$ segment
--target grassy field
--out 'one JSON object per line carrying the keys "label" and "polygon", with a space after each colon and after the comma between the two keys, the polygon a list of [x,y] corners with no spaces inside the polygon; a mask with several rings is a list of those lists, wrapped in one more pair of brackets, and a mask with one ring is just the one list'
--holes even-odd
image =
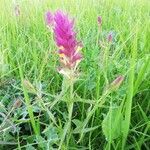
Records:
{"label": "grassy field", "polygon": [[[0,150],[36,150],[54,150],[52,149],[69,150],[146,150],[150,149],[150,0],[21,0],[23,1],[0,0]],[[75,22],[75,29],[78,41],[82,41],[83,47],[81,51],[83,58],[78,67],[78,76],[76,82],[72,81],[57,71],[60,65],[59,56],[57,53],[58,48],[55,42],[54,34],[51,28],[47,28],[44,17],[45,13],[49,10],[53,13],[58,10],[68,14],[70,18],[74,18]],[[98,24],[97,19],[100,15],[102,19],[102,23]],[[107,39],[110,34],[112,39]]]}

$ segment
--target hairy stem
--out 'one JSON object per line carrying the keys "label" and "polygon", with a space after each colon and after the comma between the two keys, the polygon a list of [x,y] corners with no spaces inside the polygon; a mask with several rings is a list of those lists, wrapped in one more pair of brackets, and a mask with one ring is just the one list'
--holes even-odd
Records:
{"label": "hairy stem", "polygon": [[[70,95],[68,103],[68,120],[65,125],[63,135],[62,135],[59,147],[59,150],[63,149],[62,148],[62,145],[64,141],[67,134],[68,133],[70,132],[71,128],[72,115],[73,111],[73,104],[74,106],[73,97],[74,99],[73,90],[73,80],[70,80],[70,88],[69,92],[70,90]],[[69,135],[67,140],[68,142],[69,140]]]}

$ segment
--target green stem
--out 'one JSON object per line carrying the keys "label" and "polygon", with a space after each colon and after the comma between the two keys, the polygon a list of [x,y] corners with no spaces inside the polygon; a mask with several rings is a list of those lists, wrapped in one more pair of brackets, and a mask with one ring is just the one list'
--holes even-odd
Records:
{"label": "green stem", "polygon": [[[68,132],[71,130],[71,123],[72,119],[73,107],[74,104],[73,99],[74,98],[73,91],[73,82],[74,81],[70,80],[70,95],[68,105],[68,121],[65,125],[63,135],[62,135],[60,143],[59,148],[58,150],[61,150],[62,149],[62,145]],[[69,135],[67,140],[68,142],[66,143],[69,143]]]}
{"label": "green stem", "polygon": [[129,130],[130,122],[131,114],[132,102],[133,94],[134,86],[133,88],[134,75],[134,71],[132,68],[129,75],[129,83],[128,92],[127,99],[125,107],[126,107],[125,110],[126,108],[125,115],[125,122],[124,129],[123,138],[123,142],[122,149],[124,149],[126,142]]}
{"label": "green stem", "polygon": [[132,51],[130,52],[132,52],[132,56],[130,58],[130,69],[129,74],[128,85],[127,98],[125,106],[125,121],[124,128],[122,145],[122,149],[124,149],[126,142],[129,131],[130,124],[131,114],[132,105],[132,101],[134,94],[134,72],[136,60],[137,50],[137,38],[135,38],[133,45]]}
{"label": "green stem", "polygon": [[104,64],[103,71],[105,80],[105,84],[108,85],[109,84],[108,79],[108,65],[109,53],[110,45],[106,46],[106,48],[104,50],[104,60],[103,64],[104,62],[103,66]]}
{"label": "green stem", "polygon": [[90,119],[97,109],[104,104],[107,96],[109,95],[110,91],[106,91],[102,96],[95,104],[92,110],[88,113],[87,117],[84,122],[83,125],[81,132],[80,139],[79,138],[78,143],[81,141],[84,135],[84,130],[86,127],[86,126],[88,123]]}
{"label": "green stem", "polygon": [[101,30],[101,28],[99,28],[97,33],[96,46],[96,48],[99,44],[99,38]]}
{"label": "green stem", "polygon": [[32,107],[29,96],[25,87],[24,88],[23,79],[24,81],[23,71],[19,63],[18,62],[20,76],[22,84],[23,91],[25,102],[29,115],[32,127],[33,127],[34,132],[36,135],[36,136],[40,135],[40,134],[36,126],[36,120],[34,118],[33,108]]}

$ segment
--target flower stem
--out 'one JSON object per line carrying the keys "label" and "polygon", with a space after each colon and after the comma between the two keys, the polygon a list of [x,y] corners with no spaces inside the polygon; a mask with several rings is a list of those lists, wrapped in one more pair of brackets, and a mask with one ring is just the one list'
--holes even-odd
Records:
{"label": "flower stem", "polygon": [[82,138],[83,140],[84,135],[84,131],[88,123],[92,116],[98,108],[104,104],[107,96],[109,95],[110,91],[106,91],[102,96],[96,103],[93,108],[88,114],[86,119],[84,120],[81,132],[80,137],[78,141],[78,143],[81,142]]}
{"label": "flower stem", "polygon": [[[68,120],[65,125],[64,127],[64,131],[62,136],[61,139],[60,143],[59,148],[58,150],[61,150],[62,149],[62,145],[64,141],[67,134],[68,133],[70,132],[71,128],[72,115],[73,111],[73,107],[74,103],[73,98],[74,98],[73,91],[73,82],[74,81],[70,80],[70,95],[68,103]],[[68,135],[67,144],[69,141],[69,137]]]}

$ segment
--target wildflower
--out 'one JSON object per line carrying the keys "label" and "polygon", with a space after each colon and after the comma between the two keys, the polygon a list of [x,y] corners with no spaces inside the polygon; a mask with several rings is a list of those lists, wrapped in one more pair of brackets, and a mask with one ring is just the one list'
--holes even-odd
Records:
{"label": "wildflower", "polygon": [[45,14],[45,21],[47,26],[49,27],[53,25],[53,16],[51,12],[49,11],[48,10]]}
{"label": "wildflower", "polygon": [[98,16],[97,21],[98,21],[98,25],[101,26],[102,24],[102,17],[100,16]]}
{"label": "wildflower", "polygon": [[113,90],[117,90],[120,86],[122,83],[124,79],[124,77],[120,75],[120,76],[117,77],[110,85],[110,89]]}
{"label": "wildflower", "polygon": [[110,44],[113,40],[113,34],[114,33],[110,32],[107,37],[107,40]]}
{"label": "wildflower", "polygon": [[[79,51],[80,51],[82,47],[81,42],[78,42],[76,38],[76,34],[74,30],[74,20],[69,18],[68,15],[67,15],[60,11],[57,11],[55,14],[54,18],[55,24],[54,29],[55,39],[56,45],[57,45],[59,49],[58,51],[60,58],[60,62],[62,66],[63,70],[71,71],[72,69],[74,72],[79,62],[81,61],[82,57]],[[61,71],[59,72],[63,72],[65,71]]]}
{"label": "wildflower", "polygon": [[19,5],[16,5],[14,9],[15,13],[15,16],[20,16],[20,9]]}

